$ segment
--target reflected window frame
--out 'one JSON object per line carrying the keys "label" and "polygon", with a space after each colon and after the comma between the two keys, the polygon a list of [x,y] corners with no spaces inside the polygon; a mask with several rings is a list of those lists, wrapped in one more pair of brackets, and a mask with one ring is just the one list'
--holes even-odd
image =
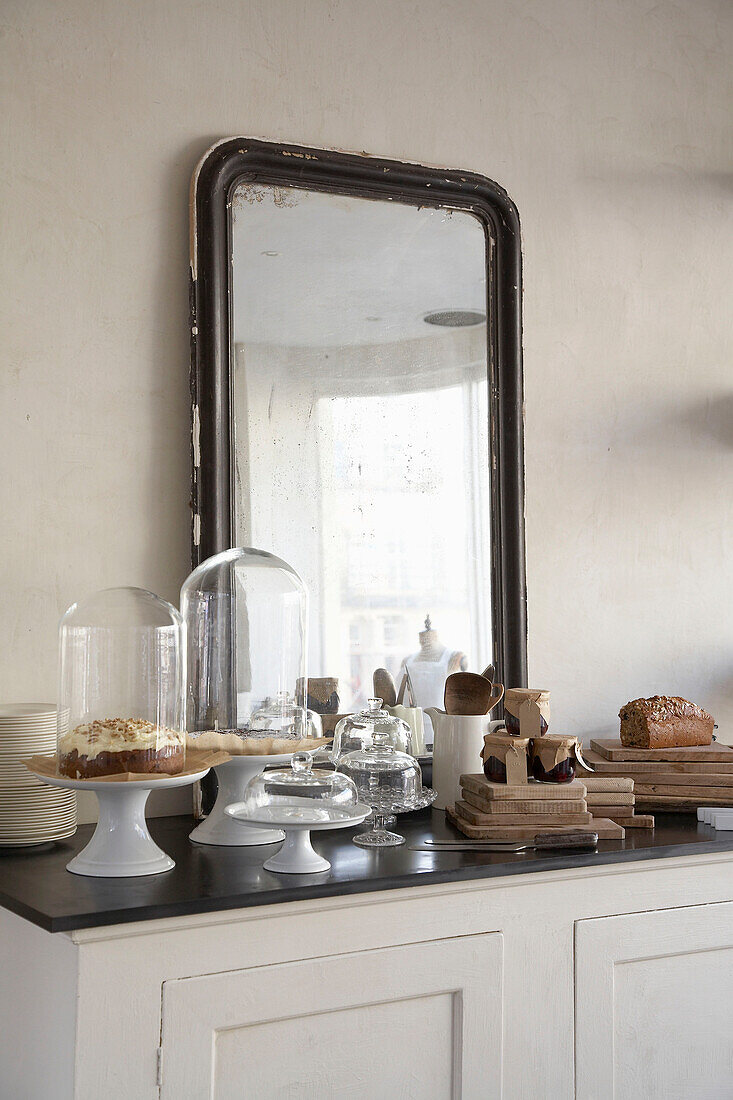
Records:
{"label": "reflected window frame", "polygon": [[470,212],[481,221],[487,234],[487,321],[491,511],[491,618],[497,676],[510,687],[527,685],[527,631],[524,508],[524,453],[520,225],[517,209],[505,190],[484,175],[241,137],[226,139],[210,148],[196,167],[191,186],[190,338],[191,344],[192,566],[232,545],[234,524],[233,432],[231,395],[233,366],[231,266],[231,208],[233,191],[242,183],[259,183]]}

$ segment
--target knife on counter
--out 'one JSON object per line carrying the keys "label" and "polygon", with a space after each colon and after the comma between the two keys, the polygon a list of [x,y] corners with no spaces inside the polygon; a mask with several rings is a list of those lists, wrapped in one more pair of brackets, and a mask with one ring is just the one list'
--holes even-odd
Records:
{"label": "knife on counter", "polygon": [[592,850],[596,848],[599,834],[590,832],[558,834],[546,833],[537,833],[533,841],[515,841],[467,840],[463,841],[445,840],[428,840],[410,846],[410,850],[417,851],[447,852],[456,851],[520,852],[531,850]]}

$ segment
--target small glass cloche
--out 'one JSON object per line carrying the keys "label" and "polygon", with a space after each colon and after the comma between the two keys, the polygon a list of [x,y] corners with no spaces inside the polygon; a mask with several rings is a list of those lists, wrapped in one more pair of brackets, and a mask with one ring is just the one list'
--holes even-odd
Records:
{"label": "small glass cloche", "polygon": [[265,870],[288,874],[310,874],[330,870],[330,862],[312,848],[310,830],[320,831],[350,827],[364,821],[369,811],[368,805],[359,803],[355,784],[346,776],[337,772],[313,770],[311,754],[297,751],[293,757],[291,767],[262,772],[251,779],[246,788],[243,801],[227,805],[225,813],[251,831],[276,827],[285,830],[285,840],[279,851],[264,863]]}
{"label": "small glass cloche", "polygon": [[[271,732],[280,737],[295,737],[299,725],[303,720],[303,708],[298,705],[293,695],[287,692],[280,692],[275,699],[267,697],[262,704],[251,716],[250,727],[253,732]],[[305,716],[306,729],[305,736],[314,738],[322,736],[322,725],[320,715],[306,709]]]}
{"label": "small glass cloche", "polygon": [[356,786],[348,776],[335,771],[313,769],[310,753],[299,752],[293,755],[291,767],[264,771],[252,778],[245,791],[242,808],[246,816],[262,821],[271,821],[285,828],[288,821],[315,824],[352,818],[359,801]]}
{"label": "small glass cloche", "polygon": [[367,707],[358,713],[342,718],[335,727],[331,757],[335,764],[346,754],[360,749],[369,748],[374,742],[375,734],[385,735],[385,743],[401,753],[412,754],[412,736],[410,727],[406,722],[382,708],[382,700],[378,698],[370,698],[367,702]]}
{"label": "small glass cloche", "polygon": [[59,625],[59,674],[57,754],[59,774],[84,779],[129,772],[177,774],[185,765],[185,632],[181,617],[172,605],[144,589],[126,587],[103,590],[69,607]]}

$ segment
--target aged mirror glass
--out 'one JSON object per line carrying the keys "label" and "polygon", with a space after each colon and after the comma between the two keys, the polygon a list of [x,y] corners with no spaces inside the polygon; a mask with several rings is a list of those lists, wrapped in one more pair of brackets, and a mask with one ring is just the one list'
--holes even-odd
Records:
{"label": "aged mirror glass", "polygon": [[233,543],[268,549],[294,565],[310,591],[309,675],[339,677],[342,710],[351,710],[372,694],[372,670],[386,666],[398,682],[403,661],[420,649],[418,637],[428,613],[451,671],[462,663],[478,670],[493,660],[491,510],[487,320],[487,226],[471,212],[242,181],[231,194],[231,268]]}

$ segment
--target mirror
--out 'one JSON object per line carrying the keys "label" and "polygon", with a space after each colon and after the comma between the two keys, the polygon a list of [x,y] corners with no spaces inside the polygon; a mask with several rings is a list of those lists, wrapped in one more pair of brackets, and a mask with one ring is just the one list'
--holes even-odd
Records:
{"label": "mirror", "polygon": [[[373,670],[385,666],[398,682],[407,659],[419,705],[440,703],[445,674],[463,666],[479,671],[492,660],[503,683],[526,684],[526,606],[524,569],[521,335],[521,253],[517,212],[503,189],[480,175],[236,137],[216,144],[194,173],[191,270],[193,564],[235,544],[259,547],[284,558],[301,574],[310,592],[309,677],[338,678],[341,712],[353,710],[371,694]],[[433,666],[421,684],[418,665],[425,655]]]}
{"label": "mirror", "polygon": [[480,669],[493,660],[486,308],[487,239],[483,225],[472,213],[244,182],[232,195],[232,270],[234,526],[236,544],[266,548],[294,565],[310,592],[309,675],[339,677],[342,710],[359,708],[372,693],[373,669],[387,667],[399,685],[404,660],[417,652],[427,613],[444,646],[445,679],[450,662]]}

